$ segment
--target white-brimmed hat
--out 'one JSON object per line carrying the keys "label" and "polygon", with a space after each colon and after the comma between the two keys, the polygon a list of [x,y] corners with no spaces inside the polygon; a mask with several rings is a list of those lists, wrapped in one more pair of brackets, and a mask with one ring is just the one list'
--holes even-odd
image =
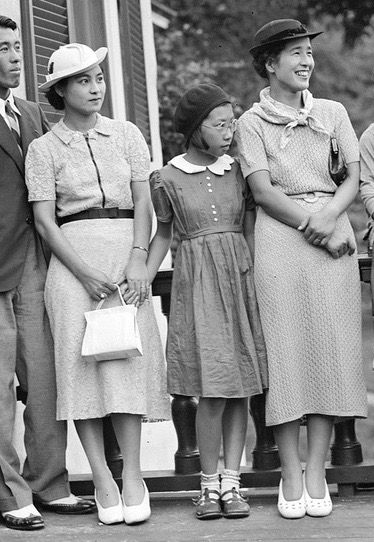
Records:
{"label": "white-brimmed hat", "polygon": [[52,53],[48,63],[48,73],[46,76],[46,82],[40,85],[39,89],[43,91],[47,90],[59,81],[63,79],[80,73],[90,69],[97,64],[100,64],[105,58],[107,54],[107,47],[102,47],[95,51],[83,44],[73,43],[62,46],[57,50]]}

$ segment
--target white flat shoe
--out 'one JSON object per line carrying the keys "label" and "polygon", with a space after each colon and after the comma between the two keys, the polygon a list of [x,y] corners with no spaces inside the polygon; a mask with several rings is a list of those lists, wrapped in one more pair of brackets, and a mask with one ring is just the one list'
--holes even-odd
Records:
{"label": "white flat shoe", "polygon": [[151,516],[151,512],[149,494],[148,490],[143,479],[144,492],[144,496],[142,501],[140,504],[127,506],[123,497],[123,510],[124,520],[126,524],[130,524],[139,523],[147,520]]}
{"label": "white flat shoe", "polygon": [[279,486],[278,505],[278,510],[282,517],[289,519],[296,519],[304,517],[306,513],[306,508],[304,496],[304,491],[302,494],[301,498],[298,500],[287,501],[284,497],[283,492],[283,482],[281,477]]}
{"label": "white flat shoe", "polygon": [[104,508],[100,503],[97,498],[95,489],[94,495],[98,513],[98,517],[101,523],[108,524],[120,523],[124,521],[124,516],[121,496],[118,489],[118,486],[116,485],[118,497],[118,504],[110,507]]}
{"label": "white flat shoe", "polygon": [[325,496],[320,499],[315,499],[310,497],[306,488],[305,473],[303,475],[303,480],[304,492],[306,508],[306,514],[313,517],[321,517],[328,516],[332,511],[332,503],[327,484],[325,479]]}

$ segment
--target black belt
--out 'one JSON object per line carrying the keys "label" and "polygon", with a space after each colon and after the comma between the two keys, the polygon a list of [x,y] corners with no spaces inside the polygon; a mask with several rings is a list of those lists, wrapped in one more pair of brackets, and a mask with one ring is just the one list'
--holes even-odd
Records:
{"label": "black belt", "polygon": [[92,219],[96,219],[109,218],[113,219],[120,218],[134,218],[134,209],[104,208],[92,208],[73,214],[62,217],[58,217],[57,220],[59,226],[66,223],[74,221]]}

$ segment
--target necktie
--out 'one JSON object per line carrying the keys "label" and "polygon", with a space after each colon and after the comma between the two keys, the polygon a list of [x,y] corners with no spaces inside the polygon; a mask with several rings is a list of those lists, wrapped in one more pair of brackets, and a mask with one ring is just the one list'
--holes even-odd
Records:
{"label": "necktie", "polygon": [[21,155],[23,155],[22,149],[22,145],[19,128],[16,116],[9,102],[10,101],[6,101],[5,106],[5,110],[7,117],[9,121],[10,127],[11,132],[17,143]]}

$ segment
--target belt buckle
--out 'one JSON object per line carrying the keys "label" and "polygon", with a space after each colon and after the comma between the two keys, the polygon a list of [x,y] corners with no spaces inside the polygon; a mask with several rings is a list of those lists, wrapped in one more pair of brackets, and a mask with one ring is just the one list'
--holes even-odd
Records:
{"label": "belt buckle", "polygon": [[315,203],[319,199],[315,192],[308,192],[306,196],[307,197],[303,197],[304,201],[310,203]]}

